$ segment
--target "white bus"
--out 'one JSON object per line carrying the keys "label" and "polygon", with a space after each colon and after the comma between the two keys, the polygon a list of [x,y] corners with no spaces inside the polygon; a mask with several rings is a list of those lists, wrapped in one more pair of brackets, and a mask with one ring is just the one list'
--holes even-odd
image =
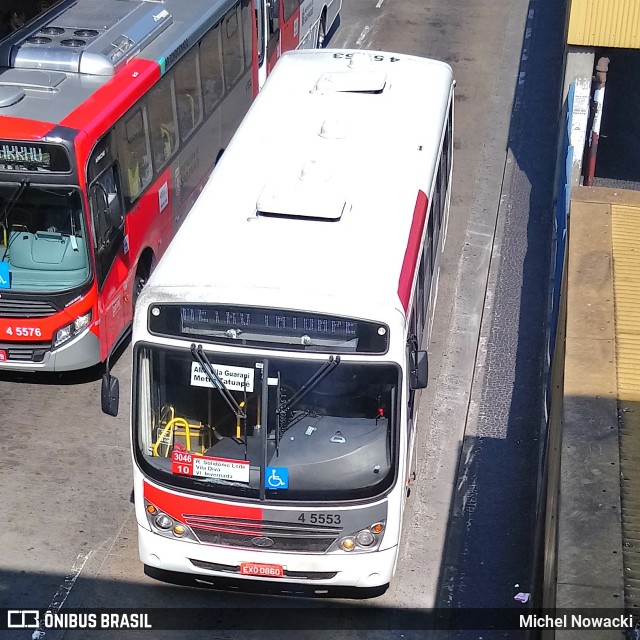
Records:
{"label": "white bus", "polygon": [[[418,393],[427,383],[427,354],[420,346],[428,337],[449,210],[452,158],[454,80],[450,67],[442,62],[383,52],[312,50],[285,53],[251,108],[199,198],[139,298],[133,330],[132,435],[140,558],[157,569],[217,578],[267,579],[325,589],[331,586],[384,588],[394,576],[404,507],[412,475]],[[117,410],[117,380],[107,376],[103,389],[103,408],[112,414]]]}

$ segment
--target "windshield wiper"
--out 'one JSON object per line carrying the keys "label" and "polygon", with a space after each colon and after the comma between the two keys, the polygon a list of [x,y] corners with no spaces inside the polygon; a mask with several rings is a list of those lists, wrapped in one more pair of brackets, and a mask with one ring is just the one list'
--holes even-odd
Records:
{"label": "windshield wiper", "polygon": [[340,364],[340,356],[330,356],[328,361],[323,364],[295,394],[289,398],[282,401],[281,396],[280,377],[278,374],[278,386],[276,416],[276,455],[279,455],[279,445],[282,423],[285,419],[286,414],[290,411],[292,407],[296,404],[314,388]]}
{"label": "windshield wiper", "polygon": [[9,215],[15,205],[30,186],[30,181],[23,179],[14,191],[7,202],[2,213],[3,226],[8,230],[8,221]]}
{"label": "windshield wiper", "polygon": [[[216,373],[203,350],[202,345],[191,344],[191,352],[194,357],[199,363],[209,378],[217,383],[217,388],[225,401],[231,410],[238,419],[247,419],[246,412],[237,402],[228,388]],[[246,381],[245,383],[245,396],[246,394]],[[246,407],[246,398],[244,404]]]}
{"label": "windshield wiper", "polygon": [[340,362],[340,356],[330,356],[328,362],[324,363],[294,395],[285,402],[285,410],[289,410],[322,381]]}

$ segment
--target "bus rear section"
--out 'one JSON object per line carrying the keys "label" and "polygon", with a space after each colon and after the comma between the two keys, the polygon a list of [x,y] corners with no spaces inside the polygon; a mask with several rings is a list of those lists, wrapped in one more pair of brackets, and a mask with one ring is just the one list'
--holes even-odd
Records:
{"label": "bus rear section", "polygon": [[[135,503],[141,561],[152,567],[215,579],[270,580],[314,587],[384,588],[392,578],[398,557],[404,507],[414,475],[417,407],[428,377],[427,352],[421,347],[428,338],[449,211],[453,132],[453,77],[447,64],[400,54],[327,50],[289,52],[282,57],[140,297],[133,331],[132,428]],[[103,408],[114,413],[114,396],[106,393]]]}

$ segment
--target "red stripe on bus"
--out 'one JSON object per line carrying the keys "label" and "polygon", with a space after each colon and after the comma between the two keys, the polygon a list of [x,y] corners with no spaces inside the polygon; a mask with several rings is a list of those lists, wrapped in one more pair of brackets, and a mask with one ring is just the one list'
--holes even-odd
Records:
{"label": "red stripe on bus", "polygon": [[425,193],[421,189],[418,193],[407,245],[404,257],[398,285],[398,295],[406,314],[409,307],[415,272],[419,257],[424,227],[426,219],[428,203],[428,199]]}
{"label": "red stripe on bus", "polygon": [[262,520],[263,509],[199,499],[167,492],[144,481],[144,498],[173,518],[184,522],[184,515],[191,515],[238,518],[244,518],[254,520]]}
{"label": "red stripe on bus", "polygon": [[135,58],[116,73],[106,84],[101,87],[89,98],[68,115],[60,124],[71,128],[84,130],[99,135],[111,124],[117,120],[132,105],[147,92],[160,77],[160,68],[157,62]]}
{"label": "red stripe on bus", "polygon": [[40,140],[54,128],[54,124],[44,121],[37,121],[24,118],[5,116],[0,117],[0,138],[15,140]]}

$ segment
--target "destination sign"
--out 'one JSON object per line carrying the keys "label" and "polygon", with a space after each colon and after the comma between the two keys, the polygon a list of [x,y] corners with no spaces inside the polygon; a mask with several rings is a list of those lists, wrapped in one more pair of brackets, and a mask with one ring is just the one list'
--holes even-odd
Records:
{"label": "destination sign", "polygon": [[149,324],[150,331],[157,334],[186,337],[212,342],[234,343],[238,345],[260,345],[265,347],[329,352],[342,351],[352,351],[368,353],[385,353],[388,346],[388,328],[380,323],[328,315],[262,308],[221,305],[156,305],[150,309]]}
{"label": "destination sign", "polygon": [[45,143],[40,143],[5,141],[0,141],[0,169],[12,171],[28,171],[69,172],[71,167],[66,151],[61,145],[57,145]]}

